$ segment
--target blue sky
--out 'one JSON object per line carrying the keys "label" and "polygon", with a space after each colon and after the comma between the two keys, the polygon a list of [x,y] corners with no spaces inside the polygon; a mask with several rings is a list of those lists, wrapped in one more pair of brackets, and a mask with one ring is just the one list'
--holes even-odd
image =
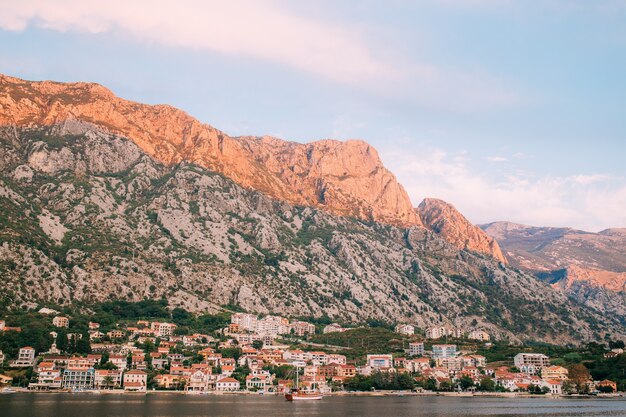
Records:
{"label": "blue sky", "polygon": [[626,1],[541,1],[474,0],[374,1],[179,1],[174,7],[165,1],[55,1],[25,0],[4,5],[0,20],[0,72],[21,78],[100,82],[122,97],[144,102],[171,104],[232,135],[271,135],[302,142],[325,138],[360,138],[376,146],[385,164],[407,189],[416,206],[424,197],[438,197],[451,202],[476,223],[505,220],[537,225],[568,226],[596,231],[609,227],[626,227]]}

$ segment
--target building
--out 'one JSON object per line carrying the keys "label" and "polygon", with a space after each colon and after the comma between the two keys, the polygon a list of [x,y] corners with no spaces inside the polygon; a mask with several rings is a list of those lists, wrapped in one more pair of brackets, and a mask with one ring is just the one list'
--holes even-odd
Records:
{"label": "building", "polygon": [[0,331],[4,331],[6,326],[5,320],[0,320]]}
{"label": "building", "polygon": [[366,359],[366,363],[369,367],[378,369],[383,368],[393,368],[393,358],[391,354],[380,354],[378,355],[367,355]]}
{"label": "building", "polygon": [[173,336],[176,328],[176,324],[171,323],[159,322],[153,322],[150,324],[150,328],[156,336],[161,337],[166,337]]}
{"label": "building", "polygon": [[38,376],[37,383],[33,383],[29,384],[29,389],[41,390],[60,389],[62,385],[61,370],[56,368],[54,362],[42,362],[37,366],[37,370]]}
{"label": "building", "polygon": [[240,385],[239,381],[234,378],[228,377],[220,379],[216,382],[216,391],[223,391],[221,392],[230,391],[236,391],[240,390]]}
{"label": "building", "polygon": [[11,367],[20,367],[24,368],[33,366],[35,363],[35,349],[29,346],[20,348],[17,359],[10,364]]}
{"label": "building", "polygon": [[269,375],[261,374],[251,374],[246,377],[246,390],[265,390],[271,383]]}
{"label": "building", "polygon": [[422,342],[409,342],[409,348],[404,352],[409,356],[423,356],[424,354],[424,343]]}
{"label": "building", "polygon": [[94,381],[94,386],[98,389],[109,389],[118,388],[122,386],[122,376],[123,372],[119,369],[111,370],[97,369],[99,370],[95,370]]}
{"label": "building", "polygon": [[298,321],[299,322],[295,322],[291,325],[295,335],[300,336],[304,336],[307,334],[315,334],[315,325],[306,322]]}
{"label": "building", "polygon": [[568,379],[568,371],[566,368],[559,366],[550,366],[542,369],[541,373],[541,377],[545,380],[558,380],[562,381]]}
{"label": "building", "polygon": [[540,372],[544,368],[550,366],[549,359],[546,355],[537,353],[518,353],[514,358],[514,364],[521,372],[526,373],[530,375],[534,375]]}
{"label": "building", "polygon": [[132,370],[124,373],[123,382],[124,390],[127,391],[142,392],[146,392],[147,382],[147,373],[143,371],[139,370]]}
{"label": "building", "polygon": [[409,335],[414,335],[415,333],[415,327],[409,324],[397,324],[395,328],[395,332],[400,334]]}
{"label": "building", "polygon": [[123,331],[121,330],[112,330],[108,332],[107,331],[107,336],[111,339],[116,339],[123,338],[125,335]]}
{"label": "building", "polygon": [[91,322],[91,320],[88,324],[89,330],[98,330],[100,328],[100,324],[96,322]]}
{"label": "building", "polygon": [[239,325],[241,329],[249,331],[256,331],[258,318],[256,315],[244,313],[236,313],[231,316],[231,323]]}
{"label": "building", "polygon": [[59,311],[52,309],[44,307],[37,311],[41,314],[48,315],[59,314]]}
{"label": "building", "polygon": [[486,342],[490,340],[490,335],[486,332],[483,330],[472,330],[468,335],[468,339],[473,340],[482,341]]}
{"label": "building", "polygon": [[5,359],[5,355],[3,353],[1,349],[0,352],[0,368],[4,363]]}
{"label": "building", "polygon": [[463,329],[454,328],[446,326],[434,326],[436,327],[427,328],[425,333],[427,339],[438,339],[444,337],[449,337],[458,338],[462,337],[463,333]]}
{"label": "building", "polygon": [[65,388],[75,390],[88,390],[94,388],[95,372],[94,368],[85,368],[83,367],[79,368],[69,367],[64,370],[62,378],[62,387]]}
{"label": "building", "polygon": [[432,345],[432,359],[439,359],[455,357],[457,354],[457,349],[456,345],[446,344],[439,345]]}
{"label": "building", "polygon": [[67,317],[61,316],[57,316],[53,318],[52,323],[54,326],[59,327],[68,328],[69,326],[69,320]]}
{"label": "building", "polygon": [[558,395],[562,394],[562,385],[563,381],[561,380],[544,380],[541,385],[548,388],[548,392],[552,394]]}
{"label": "building", "polygon": [[607,388],[611,388],[611,392],[617,392],[617,386],[616,382],[609,380],[603,380],[595,384],[596,388],[597,389],[607,387]]}

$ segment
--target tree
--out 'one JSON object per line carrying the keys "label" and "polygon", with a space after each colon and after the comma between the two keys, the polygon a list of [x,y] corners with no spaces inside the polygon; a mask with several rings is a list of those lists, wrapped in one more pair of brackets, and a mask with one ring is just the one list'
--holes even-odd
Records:
{"label": "tree", "polygon": [[568,377],[571,382],[575,385],[577,392],[582,393],[586,393],[588,390],[588,382],[591,378],[589,370],[582,364],[574,364],[568,367]]}
{"label": "tree", "polygon": [[496,386],[494,380],[489,377],[485,376],[481,378],[479,386],[479,390],[482,391],[487,392],[491,392],[495,391]]}
{"label": "tree", "polygon": [[114,385],[114,381],[112,376],[106,375],[108,376],[104,377],[102,382],[103,386],[107,389],[109,389]]}
{"label": "tree", "polygon": [[459,383],[461,387],[462,390],[466,390],[474,386],[474,382],[472,378],[467,375],[463,375],[459,380]]}
{"label": "tree", "polygon": [[253,348],[258,350],[263,348],[264,344],[262,340],[256,340],[252,342],[252,346]]}
{"label": "tree", "polygon": [[615,340],[609,342],[609,348],[612,349],[625,349],[625,342],[622,340]]}
{"label": "tree", "polygon": [[604,385],[602,386],[598,386],[597,389],[599,392],[604,393],[613,393],[614,391],[612,386],[608,385]]}

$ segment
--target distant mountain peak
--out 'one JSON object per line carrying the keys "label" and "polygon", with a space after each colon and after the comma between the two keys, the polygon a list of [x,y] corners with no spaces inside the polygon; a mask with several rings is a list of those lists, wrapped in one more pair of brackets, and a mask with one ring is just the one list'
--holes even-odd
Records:
{"label": "distant mountain peak", "polygon": [[502,262],[507,263],[498,243],[494,238],[490,237],[481,229],[470,222],[451,204],[439,199],[431,198],[425,198],[417,209],[420,218],[425,227],[440,235],[446,240],[461,249],[466,249],[488,254]]}

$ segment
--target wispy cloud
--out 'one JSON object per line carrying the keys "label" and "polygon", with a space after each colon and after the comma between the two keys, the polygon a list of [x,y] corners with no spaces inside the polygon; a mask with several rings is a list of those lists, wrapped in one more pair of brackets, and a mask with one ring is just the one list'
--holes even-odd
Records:
{"label": "wispy cloud", "polygon": [[343,82],[360,82],[379,77],[394,77],[395,69],[374,56],[372,51],[356,30],[297,15],[276,1],[204,1],[186,0],[174,2],[162,0],[145,1],[121,0],[100,1],[66,0],[51,2],[43,0],[24,0],[4,3],[0,15],[0,27],[7,30],[20,31],[31,25],[56,31],[98,34],[113,32],[122,33],[140,41],[168,46],[210,50],[218,53],[249,56],[272,61]]}
{"label": "wispy cloud", "polygon": [[509,159],[507,157],[499,156],[489,156],[485,158],[485,159],[491,162],[501,163],[502,162],[507,162]]}
{"label": "wispy cloud", "polygon": [[[373,24],[353,24],[336,19],[305,15],[290,7],[289,3],[276,0],[247,1],[243,0],[181,0],[174,2],[163,0],[118,0],[100,1],[78,0],[22,0],[4,3],[0,15],[0,29],[20,31],[33,27],[62,32],[85,34],[115,34],[135,42],[256,59],[281,65],[328,80],[355,87],[373,94],[405,102],[457,111],[475,111],[493,107],[516,105],[524,100],[508,81],[483,73],[478,69],[465,71],[446,68],[411,54],[404,54],[390,45],[380,41]],[[332,7],[324,12],[332,18]]]}
{"label": "wispy cloud", "polygon": [[472,168],[466,155],[452,154],[436,148],[426,148],[412,153],[396,151],[382,153],[383,159],[389,162],[389,166],[406,188],[415,205],[425,197],[439,197],[453,204],[475,223],[484,223],[500,220],[504,220],[539,226],[568,226],[596,232],[605,228],[626,226],[626,187],[624,179],[602,174],[561,176],[536,176],[517,172],[506,176],[493,176]]}

